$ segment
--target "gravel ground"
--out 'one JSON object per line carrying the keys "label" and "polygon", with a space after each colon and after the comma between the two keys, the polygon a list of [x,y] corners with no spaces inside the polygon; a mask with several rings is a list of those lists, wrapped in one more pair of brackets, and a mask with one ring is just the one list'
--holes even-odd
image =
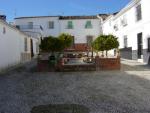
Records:
{"label": "gravel ground", "polygon": [[0,113],[30,113],[32,107],[40,105],[55,104],[76,104],[83,105],[90,109],[90,113],[150,113],[150,69],[146,66],[139,65],[134,66],[126,65],[122,65],[122,71],[110,71],[88,72],[72,72],[58,73],[60,72],[42,73],[34,72],[34,63],[29,63],[15,70],[12,70],[4,74],[1,74],[0,79]]}

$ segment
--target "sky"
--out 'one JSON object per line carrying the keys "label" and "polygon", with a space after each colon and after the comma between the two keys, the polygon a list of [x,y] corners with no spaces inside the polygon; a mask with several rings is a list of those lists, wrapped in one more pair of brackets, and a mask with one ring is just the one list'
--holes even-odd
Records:
{"label": "sky", "polygon": [[121,9],[126,5],[127,5],[130,0],[0,0],[0,14],[4,14],[7,16],[7,20],[12,22],[15,17],[34,16],[54,16],[61,15],[65,16],[76,15],[94,15],[104,13],[112,13],[117,12]]}

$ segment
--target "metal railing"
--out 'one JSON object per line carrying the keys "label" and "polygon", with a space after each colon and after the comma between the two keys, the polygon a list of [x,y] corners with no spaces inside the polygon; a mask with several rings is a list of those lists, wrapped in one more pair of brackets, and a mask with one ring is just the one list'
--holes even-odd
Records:
{"label": "metal railing", "polygon": [[21,31],[25,33],[30,36],[37,37],[42,37],[43,31],[43,30],[42,26],[38,25],[32,25],[34,26],[28,25],[17,25],[16,28],[17,28]]}
{"label": "metal railing", "polygon": [[21,30],[28,30],[26,29],[32,30],[36,29],[43,30],[43,27],[40,25],[17,25],[16,27]]}

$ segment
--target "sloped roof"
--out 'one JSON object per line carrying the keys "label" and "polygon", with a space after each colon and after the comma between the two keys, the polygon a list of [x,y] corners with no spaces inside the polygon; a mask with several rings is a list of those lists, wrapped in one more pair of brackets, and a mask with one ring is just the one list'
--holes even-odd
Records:
{"label": "sloped roof", "polygon": [[[14,19],[21,19],[34,18],[42,18],[53,17],[57,17],[61,20],[70,19],[98,19],[97,15],[93,15],[85,16],[87,15],[84,15],[80,16],[36,16],[22,17],[18,17]],[[110,15],[108,14],[97,14],[100,16],[104,19],[105,19]]]}
{"label": "sloped roof", "polygon": [[98,14],[98,16],[99,16],[104,20],[106,20],[109,15],[110,17],[110,14]]}
{"label": "sloped roof", "polygon": [[94,16],[60,16],[59,18],[60,20],[71,19],[98,19],[96,15],[92,15]]}

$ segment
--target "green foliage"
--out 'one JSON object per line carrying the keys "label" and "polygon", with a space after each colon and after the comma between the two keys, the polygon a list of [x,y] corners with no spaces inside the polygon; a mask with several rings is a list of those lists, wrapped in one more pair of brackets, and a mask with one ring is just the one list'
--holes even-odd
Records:
{"label": "green foliage", "polygon": [[93,49],[98,52],[98,51],[102,51],[102,52],[106,51],[106,57],[107,55],[107,51],[118,48],[119,47],[119,43],[117,39],[118,38],[112,35],[100,35],[100,37],[99,35],[95,41],[94,39],[94,42],[92,44]]}
{"label": "green foliage", "polygon": [[104,51],[105,49],[105,44],[106,36],[102,35],[101,35],[97,37],[92,44],[93,49],[96,51]]}
{"label": "green foliage", "polygon": [[45,52],[60,52],[64,50],[66,48],[71,46],[72,42],[72,36],[68,34],[62,33],[64,34],[61,34],[58,38],[56,37],[51,36],[47,37],[46,37],[43,39],[41,41],[40,49]]}
{"label": "green foliage", "polygon": [[60,34],[58,38],[62,41],[64,49],[70,47],[72,45],[73,39],[71,35],[69,34],[64,33]]}
{"label": "green foliage", "polygon": [[50,36],[48,37],[44,37],[46,38],[42,39],[40,47],[41,50],[45,52],[55,52],[62,51],[63,50],[62,43],[63,45],[62,41],[55,37]]}
{"label": "green foliage", "polygon": [[106,35],[106,39],[105,42],[106,40],[105,45],[106,43],[105,48],[106,52],[107,51],[118,48],[119,47],[119,43],[117,39],[118,38],[112,35]]}

